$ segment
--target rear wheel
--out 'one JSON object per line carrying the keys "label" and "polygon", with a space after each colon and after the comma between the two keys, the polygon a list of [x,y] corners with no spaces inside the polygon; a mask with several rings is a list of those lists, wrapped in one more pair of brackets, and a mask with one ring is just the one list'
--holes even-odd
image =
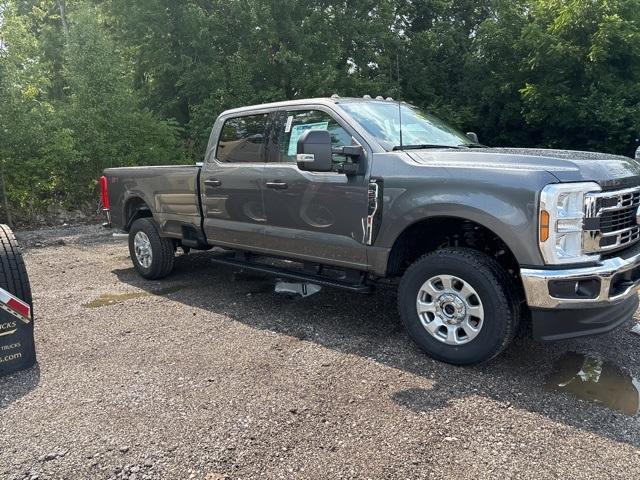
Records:
{"label": "rear wheel", "polygon": [[465,365],[486,361],[498,355],[512,340],[517,329],[520,317],[520,307],[513,279],[495,259],[475,250],[463,248],[446,248],[424,256],[408,268],[400,282],[398,298],[400,314],[407,331],[415,342],[432,357],[452,364]]}
{"label": "rear wheel", "polygon": [[129,245],[130,255],[135,268],[142,277],[149,279],[158,279],[163,278],[170,274],[173,268],[175,259],[175,250],[173,240],[166,238],[160,236],[155,224],[151,218],[140,218],[134,222],[129,232]]}

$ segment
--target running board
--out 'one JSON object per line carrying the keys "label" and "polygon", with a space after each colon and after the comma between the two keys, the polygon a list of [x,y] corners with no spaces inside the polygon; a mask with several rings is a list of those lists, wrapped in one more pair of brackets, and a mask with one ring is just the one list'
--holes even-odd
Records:
{"label": "running board", "polygon": [[326,277],[288,270],[268,265],[254,263],[250,263],[223,257],[213,257],[212,262],[225,265],[244,269],[262,273],[269,275],[291,279],[303,282],[307,282],[325,286],[338,288],[358,293],[366,294],[371,292],[372,288],[368,285],[361,283],[356,284],[344,282]]}

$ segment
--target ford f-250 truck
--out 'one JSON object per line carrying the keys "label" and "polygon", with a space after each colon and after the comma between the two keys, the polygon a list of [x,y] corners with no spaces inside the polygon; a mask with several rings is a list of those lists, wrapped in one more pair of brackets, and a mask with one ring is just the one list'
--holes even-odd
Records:
{"label": "ford f-250 truck", "polygon": [[631,318],[638,306],[637,290],[640,283],[640,164],[629,157],[574,151],[489,148],[478,143],[475,134],[463,134],[409,104],[382,99],[333,97],[252,106],[226,111],[215,122],[202,165],[106,169],[101,180],[104,207],[109,213],[109,223],[128,233],[130,254],[136,270],[145,278],[158,279],[171,273],[177,248],[205,250],[218,245],[229,253],[214,256],[213,261],[310,283],[368,293],[378,285],[397,286],[399,313],[410,336],[433,358],[456,364],[472,364],[493,358],[509,344],[522,321],[531,321],[534,337],[550,340],[607,332]]}

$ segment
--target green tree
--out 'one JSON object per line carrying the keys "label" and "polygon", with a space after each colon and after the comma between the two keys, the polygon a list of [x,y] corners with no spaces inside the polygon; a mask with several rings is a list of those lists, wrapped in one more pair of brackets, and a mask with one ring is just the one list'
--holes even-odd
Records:
{"label": "green tree", "polygon": [[533,130],[535,144],[549,146],[594,149],[626,153],[640,130],[640,24],[640,11],[637,0],[578,1],[537,0],[530,5],[528,22],[522,32],[518,47],[523,59],[524,83],[521,89],[523,101],[523,116]]}
{"label": "green tree", "polygon": [[110,39],[102,26],[100,12],[94,7],[86,6],[71,13],[68,41],[65,51],[65,78],[69,91],[68,100],[64,107],[63,116],[73,138],[76,155],[64,163],[68,192],[76,191],[81,199],[89,198],[95,187],[95,182],[105,167],[179,163],[185,159],[177,139],[177,130],[172,123],[158,119],[149,111],[140,107],[139,101],[132,87],[131,75],[123,61],[116,43]]}
{"label": "green tree", "polygon": [[64,156],[65,147],[63,142],[51,140],[54,121],[54,110],[47,98],[49,83],[41,56],[37,38],[30,32],[28,22],[17,13],[17,6],[14,1],[5,0],[0,5],[0,99],[0,184],[3,216],[2,220],[11,224],[13,220],[12,211],[29,217],[32,212],[42,209],[52,194],[52,182],[47,162],[53,157]]}
{"label": "green tree", "polygon": [[185,0],[0,0],[0,95],[0,180],[0,212],[13,211],[27,217],[52,205],[72,206],[94,197],[95,180],[104,167],[172,163],[201,159],[215,118],[222,110],[248,104],[337,93],[343,96],[388,95],[415,103],[463,128],[477,131],[486,144],[588,149],[630,154],[640,130],[640,10],[634,0]]}

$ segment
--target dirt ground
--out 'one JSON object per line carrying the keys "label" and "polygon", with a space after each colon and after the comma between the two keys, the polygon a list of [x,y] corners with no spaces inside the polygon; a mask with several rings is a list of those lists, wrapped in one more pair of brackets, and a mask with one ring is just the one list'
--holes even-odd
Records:
{"label": "dirt ground", "polygon": [[[364,296],[328,289],[303,300],[274,294],[272,281],[211,264],[209,253],[179,257],[174,275],[163,281],[145,281],[133,272],[126,245],[98,227],[70,227],[19,233],[33,289],[39,365],[34,369],[0,379],[0,479],[174,479],[277,478],[466,479],[489,478],[640,478],[640,417],[633,414],[640,378],[640,336],[630,332],[631,322],[612,334],[546,345],[519,338],[503,355],[482,367],[460,368],[432,361],[412,344],[400,326],[392,293]],[[565,373],[582,398],[600,397],[600,404],[548,388],[549,383],[560,384]]]}

